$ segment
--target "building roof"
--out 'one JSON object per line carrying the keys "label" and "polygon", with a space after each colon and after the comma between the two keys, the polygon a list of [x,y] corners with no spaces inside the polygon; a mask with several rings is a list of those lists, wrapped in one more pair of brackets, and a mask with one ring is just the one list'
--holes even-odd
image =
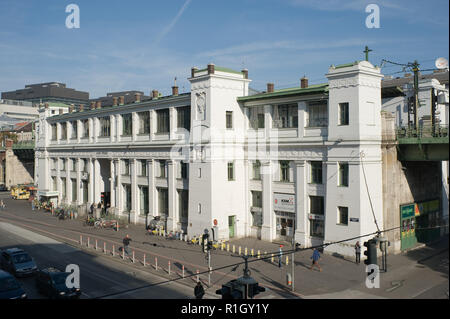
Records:
{"label": "building roof", "polygon": [[248,96],[238,97],[238,101],[243,102],[258,100],[272,98],[284,97],[297,95],[320,94],[328,94],[328,83],[321,84],[311,85],[305,88],[297,87],[284,89],[274,90],[274,92],[266,92],[260,93],[253,95]]}
{"label": "building roof", "polygon": [[[412,74],[410,76],[402,77],[398,77],[393,79],[385,77],[381,82],[382,88],[393,87],[401,87],[406,84],[411,83],[413,82],[414,78]],[[428,74],[420,74],[419,72],[419,80],[426,79],[433,79],[431,78],[437,79],[440,83],[445,85],[449,83],[449,71],[442,71],[440,72],[436,72]]]}

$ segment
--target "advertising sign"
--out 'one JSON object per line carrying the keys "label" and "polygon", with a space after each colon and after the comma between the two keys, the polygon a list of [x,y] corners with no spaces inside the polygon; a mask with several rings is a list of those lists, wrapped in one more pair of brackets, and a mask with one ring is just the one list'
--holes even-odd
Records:
{"label": "advertising sign", "polygon": [[290,212],[295,213],[295,196],[294,194],[290,194],[274,193],[274,199],[273,206],[275,211],[279,211]]}

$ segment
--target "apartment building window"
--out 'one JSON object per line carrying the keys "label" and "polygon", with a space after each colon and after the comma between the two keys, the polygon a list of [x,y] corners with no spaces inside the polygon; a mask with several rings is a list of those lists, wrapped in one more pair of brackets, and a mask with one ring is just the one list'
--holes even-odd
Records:
{"label": "apartment building window", "polygon": [[260,191],[251,191],[252,195],[252,207],[262,208],[262,192]]}
{"label": "apartment building window", "polygon": [[324,198],[321,196],[310,196],[310,236],[318,237],[323,238],[324,236]]}
{"label": "apartment building window", "polygon": [[131,210],[131,185],[127,184],[123,184],[124,200],[124,204],[123,202],[124,207],[123,208],[125,212],[130,212]]}
{"label": "apartment building window", "polygon": [[140,112],[139,114],[138,112],[139,128],[139,134],[149,134],[150,132],[150,113],[148,112]]}
{"label": "apartment building window", "polygon": [[156,111],[157,119],[157,133],[168,133],[170,128],[169,121],[170,116],[169,115],[169,109],[164,109],[162,110],[158,110]]}
{"label": "apartment building window", "polygon": [[122,175],[130,175],[130,161],[129,159],[125,159],[124,161],[123,159],[122,171]]}
{"label": "apartment building window", "polygon": [[52,177],[52,189],[53,191],[57,191],[57,181],[56,177]]}
{"label": "apartment building window", "polygon": [[61,159],[61,169],[59,170],[64,171],[66,170],[66,159]]}
{"label": "apartment building window", "polygon": [[253,172],[253,179],[256,180],[261,180],[261,162],[258,160],[257,160],[252,164]]}
{"label": "apartment building window", "polygon": [[254,107],[250,108],[250,124],[251,128],[256,130],[259,129],[263,129],[265,126],[265,121],[264,106],[260,106],[262,107]]}
{"label": "apartment building window", "polygon": [[89,120],[86,119],[81,121],[82,125],[82,136],[80,137],[84,138],[88,138],[89,136]]}
{"label": "apartment building window", "polygon": [[348,207],[338,207],[338,224],[343,225],[348,225]]}
{"label": "apartment building window", "polygon": [[181,165],[181,178],[183,179],[187,179],[188,177],[188,163],[181,162],[180,167]]}
{"label": "apartment building window", "polygon": [[66,189],[67,191],[66,185],[67,187],[66,182],[66,178],[61,178],[62,190],[62,198],[65,199],[67,195]]}
{"label": "apartment building window", "polygon": [[51,162],[51,170],[55,170],[57,169],[56,164],[57,166],[57,160],[54,158],[52,158],[50,164]]}
{"label": "apartment building window", "polygon": [[72,159],[70,160],[71,164],[71,171],[74,172],[76,171],[76,159]]}
{"label": "apartment building window", "polygon": [[283,182],[289,182],[290,180],[289,172],[290,170],[290,165],[289,161],[280,161],[280,181]]}
{"label": "apartment building window", "polygon": [[226,111],[226,128],[228,129],[232,129],[233,127],[233,112],[231,111]]}
{"label": "apartment building window", "polygon": [[311,183],[316,184],[322,184],[322,162],[320,161],[314,161],[310,163],[311,167]]}
{"label": "apartment building window", "polygon": [[273,126],[275,128],[298,128],[298,104],[285,104],[283,105],[278,105],[274,107]]}
{"label": "apartment building window", "polygon": [[186,190],[178,190],[179,202],[179,206],[180,220],[181,222],[186,221],[187,223],[188,215],[188,210],[189,204],[188,191]]}
{"label": "apartment building window", "polygon": [[77,200],[77,184],[76,179],[71,179],[72,198],[72,202],[76,202]]}
{"label": "apartment building window", "polygon": [[233,181],[235,177],[234,174],[234,162],[230,162],[227,164],[228,176],[228,181]]}
{"label": "apartment building window", "polygon": [[108,116],[109,117],[104,117],[100,118],[100,136],[103,137],[109,137],[110,135],[110,117]]}
{"label": "apartment building window", "polygon": [[140,215],[146,216],[149,212],[149,194],[148,187],[146,186],[139,186],[139,192],[140,206],[139,204],[140,211]]}
{"label": "apartment building window", "polygon": [[190,131],[190,107],[188,106],[184,107],[180,107],[176,109],[177,111],[177,127],[187,129],[185,130]]}
{"label": "apartment building window", "polygon": [[338,166],[338,171],[339,179],[338,178],[339,183],[338,186],[348,186],[349,184],[349,167],[348,163],[339,163]]}
{"label": "apartment building window", "polygon": [[339,125],[349,125],[349,103],[339,103]]}
{"label": "apartment building window", "polygon": [[145,160],[140,160],[138,161],[140,169],[139,174],[141,176],[148,176],[147,173],[147,161]]}
{"label": "apartment building window", "polygon": [[53,140],[57,140],[57,126],[56,124],[52,124],[51,127],[51,139]]}
{"label": "apartment building window", "polygon": [[65,140],[66,138],[67,140],[67,123],[62,123],[60,124],[61,126],[61,139]]}
{"label": "apartment building window", "polygon": [[165,160],[161,160],[160,162],[159,160],[159,178],[166,178],[166,162]]}
{"label": "apartment building window", "polygon": [[80,159],[80,161],[79,161],[81,168],[80,166],[80,171],[83,172],[87,172],[87,161],[84,159]]}
{"label": "apartment building window", "polygon": [[77,139],[78,135],[78,130],[77,132],[78,127],[78,123],[77,121],[73,121],[71,122],[72,124],[71,139]]}
{"label": "apartment building window", "polygon": [[310,127],[326,127],[328,124],[328,116],[327,105],[325,104],[310,104],[307,109],[308,115],[308,121],[307,126]]}
{"label": "apartment building window", "polygon": [[168,192],[167,188],[158,188],[158,201],[159,215],[162,216],[168,215]]}
{"label": "apartment building window", "polygon": [[125,136],[131,136],[132,134],[132,115],[131,113],[129,114],[123,114],[122,117],[122,135]]}
{"label": "apartment building window", "polygon": [[262,226],[262,192],[258,191],[252,191],[252,206],[251,210],[253,222],[252,220],[252,226],[258,227]]}

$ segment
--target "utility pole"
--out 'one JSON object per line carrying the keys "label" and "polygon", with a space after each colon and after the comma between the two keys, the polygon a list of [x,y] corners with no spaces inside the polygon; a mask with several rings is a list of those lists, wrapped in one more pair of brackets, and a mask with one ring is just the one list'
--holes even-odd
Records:
{"label": "utility pole", "polygon": [[[296,247],[295,242],[295,231],[293,232],[292,241],[292,250],[293,250],[291,259],[292,259],[291,263],[292,273],[292,286],[291,288],[293,293],[295,290],[295,264],[294,255]],[[295,225],[295,220],[294,223]]]}
{"label": "utility pole", "polygon": [[418,75],[419,69],[419,64],[417,60],[416,59],[412,65],[412,69],[414,73],[414,127],[416,131],[417,135],[418,133],[418,111],[419,101],[418,97],[419,87],[419,79]]}

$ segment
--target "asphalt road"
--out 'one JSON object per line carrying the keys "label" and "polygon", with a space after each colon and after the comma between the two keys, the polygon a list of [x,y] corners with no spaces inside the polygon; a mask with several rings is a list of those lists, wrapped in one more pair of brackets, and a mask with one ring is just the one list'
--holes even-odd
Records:
{"label": "asphalt road", "polygon": [[[24,249],[34,258],[39,268],[55,267],[63,271],[68,264],[77,264],[80,269],[80,284],[82,292],[82,298],[93,298],[119,292],[153,283],[158,283],[164,281],[160,277],[140,271],[106,257],[99,256],[82,251],[49,238],[6,223],[0,223],[0,251],[7,248],[18,247]],[[131,293],[116,295],[110,298],[131,299],[192,299],[193,289],[173,282],[168,284],[158,285]],[[39,294],[35,287],[33,277],[19,279],[30,299],[41,299],[46,297]]]}

